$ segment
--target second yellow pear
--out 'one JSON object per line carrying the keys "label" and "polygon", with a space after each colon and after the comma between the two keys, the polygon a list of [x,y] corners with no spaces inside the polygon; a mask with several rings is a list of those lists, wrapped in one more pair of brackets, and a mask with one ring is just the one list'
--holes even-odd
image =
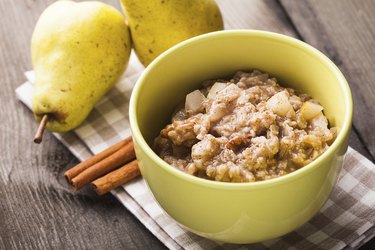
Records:
{"label": "second yellow pear", "polygon": [[154,0],[120,0],[124,9],[127,21],[130,28],[132,38],[135,51],[142,64],[146,66],[160,54],[174,45],[189,38],[206,33],[223,29],[223,20],[219,8],[214,0],[162,0],[158,1]]}

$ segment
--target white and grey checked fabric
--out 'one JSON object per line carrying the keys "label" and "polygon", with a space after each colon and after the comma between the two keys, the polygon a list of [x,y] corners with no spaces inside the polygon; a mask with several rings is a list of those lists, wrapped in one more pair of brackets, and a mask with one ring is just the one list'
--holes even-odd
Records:
{"label": "white and grey checked fabric", "polygon": [[[353,149],[349,148],[340,178],[328,201],[316,216],[303,226],[291,233],[280,238],[256,244],[244,245],[223,244],[206,239],[186,231],[177,225],[157,204],[142,178],[133,181],[113,191],[112,194],[131,212],[161,241],[170,249],[310,249],[356,249],[375,236],[375,165]],[[99,152],[130,134],[128,118],[128,105],[132,88],[143,68],[132,54],[130,63],[125,75],[120,79],[118,84],[98,103],[86,121],[78,128],[71,132],[63,134],[54,134],[78,159],[83,160]],[[16,89],[17,97],[30,108],[33,89],[32,85],[33,79],[33,71],[25,73],[28,81]]]}

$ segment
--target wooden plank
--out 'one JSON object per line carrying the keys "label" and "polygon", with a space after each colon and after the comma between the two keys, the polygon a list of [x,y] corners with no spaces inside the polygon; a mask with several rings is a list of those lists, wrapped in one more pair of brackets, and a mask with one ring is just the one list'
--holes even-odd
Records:
{"label": "wooden plank", "polygon": [[315,0],[303,1],[281,0],[282,5],[289,15],[301,37],[307,42],[324,52],[337,64],[347,78],[353,94],[355,109],[353,122],[354,126],[358,133],[360,140],[364,142],[365,149],[371,154],[370,160],[374,161],[375,155],[375,119],[373,114],[375,114],[375,83],[374,85],[375,73],[374,69],[375,61],[375,31],[374,27],[375,23],[375,17],[373,13],[375,9],[375,1],[367,0],[358,1],[348,0],[341,0],[321,1]]}
{"label": "wooden plank", "polygon": [[367,149],[364,145],[363,141],[360,138],[357,131],[353,126],[352,128],[349,141],[349,145],[360,153],[364,156],[370,160],[374,162],[374,159]]}
{"label": "wooden plank", "polygon": [[297,35],[288,18],[275,0],[266,0],[262,1],[256,0],[249,1],[245,0],[234,0],[230,1],[224,0],[216,0],[219,6],[223,15],[225,25],[225,29],[252,29],[272,31],[291,36],[296,37]]}

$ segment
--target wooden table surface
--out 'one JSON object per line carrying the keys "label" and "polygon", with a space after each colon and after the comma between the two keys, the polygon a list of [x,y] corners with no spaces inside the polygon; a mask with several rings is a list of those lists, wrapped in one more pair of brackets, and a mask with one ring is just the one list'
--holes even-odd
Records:
{"label": "wooden table surface", "polygon": [[[14,89],[26,80],[22,72],[31,69],[29,45],[33,28],[38,17],[52,0],[18,0],[12,1],[0,0],[0,122],[1,161],[0,167],[0,249],[48,249],[55,248],[78,249],[160,249],[165,247],[139,221],[112,196],[97,197],[89,188],[74,194],[66,184],[62,174],[68,168],[77,163],[75,157],[59,142],[50,133],[46,133],[44,141],[41,145],[33,144],[32,139],[38,125],[29,110],[15,98]],[[307,0],[303,1],[285,0],[231,0],[219,0],[219,4],[224,17],[226,29],[240,28],[269,30],[296,37],[314,46],[326,54],[341,68],[350,85],[354,96],[355,110],[350,145],[373,162],[375,158],[375,67],[375,0]],[[360,249],[375,249],[375,239],[365,245]],[[108,3],[120,9],[119,3],[113,0]]]}

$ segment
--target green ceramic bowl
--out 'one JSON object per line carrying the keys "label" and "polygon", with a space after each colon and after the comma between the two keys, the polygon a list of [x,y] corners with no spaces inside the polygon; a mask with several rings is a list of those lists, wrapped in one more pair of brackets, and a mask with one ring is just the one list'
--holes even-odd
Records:
{"label": "green ceramic bowl", "polygon": [[[148,66],[136,84],[130,102],[130,121],[137,157],[139,161],[142,174],[157,201],[164,210],[183,227],[199,235],[216,240],[234,243],[250,243],[262,241],[283,235],[299,227],[315,215],[328,198],[337,180],[343,161],[343,157],[347,149],[353,109],[351,93],[345,78],[337,67],[323,54],[307,44],[293,38],[271,32],[244,30],[214,32],[194,38],[181,43],[165,52]],[[276,77],[285,86],[291,87],[306,93],[319,100],[324,107],[324,111],[331,125],[339,128],[338,136],[329,149],[314,162],[288,175],[270,180],[253,183],[225,183],[206,180],[186,174],[166,163],[154,153],[151,147],[153,140],[168,122],[175,107],[189,92],[199,87],[203,80],[228,77],[238,70],[248,70],[253,68],[260,69]]]}

